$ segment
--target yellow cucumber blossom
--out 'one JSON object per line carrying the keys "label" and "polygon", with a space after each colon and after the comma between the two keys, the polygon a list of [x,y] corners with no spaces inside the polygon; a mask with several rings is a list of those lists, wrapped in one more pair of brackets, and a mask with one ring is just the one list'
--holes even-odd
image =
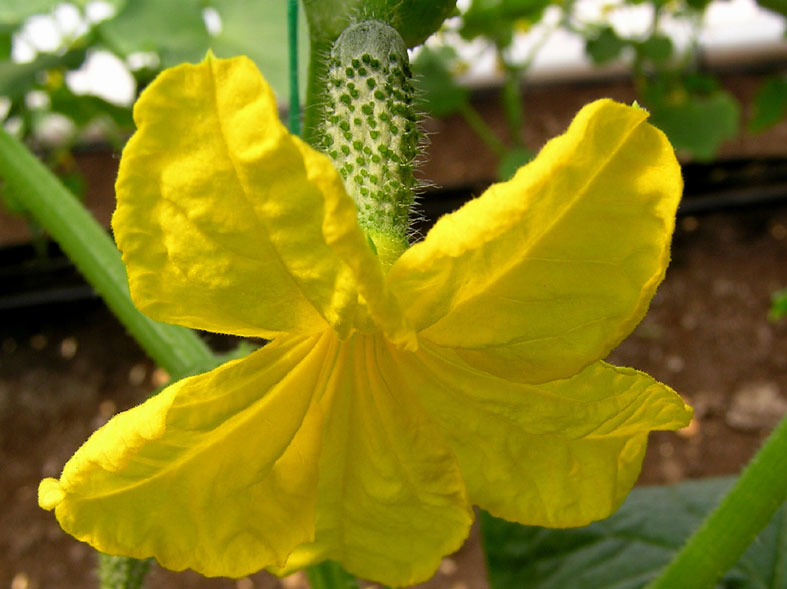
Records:
{"label": "yellow cucumber blossom", "polygon": [[155,319],[205,330],[274,340],[251,355],[174,384],[98,429],[67,463],[59,480],[45,479],[39,489],[40,506],[54,511],[63,529],[105,553],[155,559],[172,570],[191,568],[205,575],[238,577],[266,568],[280,574],[330,558],[358,576],[390,585],[412,584],[432,576],[442,556],[458,548],[469,532],[474,504],[510,521],[552,527],[580,526],[612,514],[621,503],[638,476],[649,430],[677,429],[687,424],[692,412],[672,390],[643,373],[601,361],[642,319],[668,264],[670,239],[682,185],[678,163],[665,136],[646,122],[647,112],[602,99],[582,109],[565,134],[549,142],[533,162],[448,216],[384,270],[356,218],[356,208],[331,160],[288,133],[279,121],[273,93],[250,60],[208,58],[203,63],[167,69],[144,92],[133,110],[138,129],[123,152],[117,184],[118,207],[112,222],[137,307]]}

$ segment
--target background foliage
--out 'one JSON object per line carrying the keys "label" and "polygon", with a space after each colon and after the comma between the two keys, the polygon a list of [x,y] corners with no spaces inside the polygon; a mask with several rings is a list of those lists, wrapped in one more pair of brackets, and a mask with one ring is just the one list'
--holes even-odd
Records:
{"label": "background foliage", "polygon": [[[211,50],[220,58],[246,53],[256,62],[279,94],[286,97],[287,85],[287,38],[285,2],[250,2],[243,0],[115,0],[103,3],[102,17],[93,16],[96,3],[81,0],[65,3],[54,0],[4,0],[0,13],[0,96],[5,98],[7,108],[3,118],[16,134],[27,137],[39,130],[41,123],[51,114],[61,115],[72,123],[71,133],[62,139],[72,140],[91,123],[102,122],[104,135],[121,140],[132,128],[130,104],[118,105],[96,96],[75,95],[67,81],[68,75],[82,68],[90,57],[98,52],[109,52],[125,64],[139,92],[163,69],[185,61],[198,62]],[[65,7],[78,13],[84,24],[73,31],[59,31],[61,39],[56,47],[38,50],[31,61],[19,63],[12,59],[13,41],[30,42],[28,24],[34,19]],[[304,18],[302,18],[301,53],[308,56],[308,40]],[[30,101],[31,92],[38,100]],[[302,74],[305,80],[305,59]]]}
{"label": "background foliage", "polygon": [[[700,27],[710,0],[622,0],[606,5],[595,21],[583,17],[576,0],[473,0],[447,22],[444,34],[417,54],[414,65],[422,87],[423,108],[437,118],[460,112],[500,159],[499,176],[506,177],[533,154],[521,137],[525,121],[521,97],[522,86],[534,59],[552,32],[563,29],[581,36],[589,61],[600,66],[615,61],[626,63],[636,86],[640,103],[651,112],[652,122],[664,130],[678,150],[698,160],[711,160],[723,143],[742,132],[741,105],[712,75],[701,70]],[[0,9],[0,121],[18,136],[30,141],[57,118],[60,147],[49,154],[49,165],[59,170],[73,190],[80,192],[79,180],[73,176],[67,149],[90,129],[119,147],[133,127],[130,104],[116,104],[98,96],[76,94],[68,82],[70,74],[80,70],[96,53],[107,52],[126,65],[138,93],[162,69],[184,61],[199,62],[209,48],[220,57],[245,54],[253,58],[283,100],[287,96],[286,9],[285,1],[211,0],[105,0],[97,17],[96,2],[85,0],[4,0]],[[502,81],[502,104],[508,124],[508,137],[495,137],[470,106],[470,92],[455,80],[464,67],[451,42],[458,37],[494,48]],[[80,14],[83,24],[75,30],[61,32],[59,45],[37,50],[29,61],[19,62],[13,58],[13,44],[28,41],[30,21],[65,7]],[[765,79],[753,105],[753,116],[744,126],[751,132],[759,132],[779,122],[787,113],[787,76],[775,75]],[[616,7],[648,5],[652,20],[645,34],[621,35],[608,17]],[[684,24],[693,32],[690,44],[679,50],[661,26],[666,19]],[[301,81],[304,87],[309,42],[306,19],[302,14],[300,39]],[[512,49],[518,36],[530,33],[540,35],[527,55],[517,57]],[[758,0],[761,6],[784,17],[787,6],[782,0]],[[450,2],[438,11],[440,18],[450,12]],[[550,10],[550,24],[543,26]]]}
{"label": "background foliage", "polygon": [[[644,487],[634,489],[618,512],[606,520],[575,530],[555,530],[512,524],[483,513],[481,522],[487,553],[491,589],[507,589],[526,586],[535,589],[638,589],[646,586],[680,549],[687,539],[730,487],[734,479],[724,477],[660,487]],[[784,548],[787,535],[787,509],[782,507],[767,527],[719,583],[719,589],[787,589],[787,552]]]}
{"label": "background foliage", "polygon": [[[506,178],[533,154],[522,144],[523,116],[521,95],[522,85],[537,55],[553,32],[560,30],[569,31],[581,37],[589,61],[599,67],[615,61],[625,64],[635,84],[639,103],[651,112],[651,121],[666,133],[677,150],[685,156],[702,161],[712,160],[724,142],[738,136],[742,129],[742,106],[735,97],[723,89],[715,76],[703,70],[699,38],[704,14],[711,0],[623,0],[606,4],[597,20],[589,20],[578,7],[576,0],[473,0],[461,16],[448,24],[442,42],[431,43],[415,59],[415,68],[424,81],[424,108],[437,117],[461,113],[500,159],[499,177]],[[502,102],[508,125],[508,138],[492,137],[469,105],[469,93],[455,81],[456,74],[467,68],[452,47],[452,38],[484,43],[493,48],[503,80]],[[765,79],[753,105],[753,117],[747,124],[748,131],[759,132],[779,122],[787,113],[787,76],[775,75]],[[651,20],[645,33],[625,35],[617,31],[609,17],[614,10],[633,6],[648,7]],[[667,20],[691,30],[690,42],[680,49],[664,30],[663,23]],[[517,56],[513,49],[517,36],[526,33],[537,36],[527,54]],[[759,1],[760,5],[784,18],[787,3]]]}

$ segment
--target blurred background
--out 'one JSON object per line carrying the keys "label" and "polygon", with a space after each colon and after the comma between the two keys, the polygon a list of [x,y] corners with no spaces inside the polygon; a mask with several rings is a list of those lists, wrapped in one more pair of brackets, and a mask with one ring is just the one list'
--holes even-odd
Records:
{"label": "blurred background", "polygon": [[[526,163],[551,136],[561,133],[581,106],[601,96],[644,106],[675,146],[683,165],[686,187],[673,246],[673,263],[645,321],[609,360],[646,371],[678,390],[697,410],[693,424],[681,432],[653,436],[640,483],[664,483],[738,473],[787,409],[787,138],[787,44],[784,0],[459,0],[457,14],[425,45],[412,53],[427,138],[419,202],[422,234],[434,220]],[[93,551],[63,534],[52,516],[37,508],[35,494],[41,476],[54,476],[87,435],[118,411],[138,403],[170,378],[144,356],[60,251],[0,181],[0,502],[0,588],[93,587]],[[220,57],[248,54],[275,88],[284,117],[287,103],[286,6],[284,0],[126,0],[100,1],[0,0],[0,124],[25,142],[108,229],[114,205],[113,185],[122,146],[133,131],[131,104],[161,69],[186,61],[199,62],[210,48]],[[476,542],[447,561],[430,587],[485,588],[484,562]],[[263,574],[239,581],[205,579],[156,571],[152,587],[274,587],[279,583]],[[302,89],[308,53],[308,29],[302,16],[300,41]],[[237,341],[205,334],[216,350],[230,350]],[[284,586],[298,587],[297,577]]]}

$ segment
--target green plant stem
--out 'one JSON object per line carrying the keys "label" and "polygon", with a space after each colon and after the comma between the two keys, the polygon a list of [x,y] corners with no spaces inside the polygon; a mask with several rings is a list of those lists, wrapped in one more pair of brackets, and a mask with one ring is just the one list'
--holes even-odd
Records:
{"label": "green plant stem", "polygon": [[153,559],[140,560],[103,554],[99,553],[99,569],[100,589],[141,589],[144,585],[145,578],[153,562]]}
{"label": "green plant stem", "polygon": [[300,135],[300,108],[298,54],[298,0],[288,0],[287,12],[288,28],[289,66],[289,107],[288,120],[290,132],[295,135]]}
{"label": "green plant stem", "polygon": [[358,589],[359,585],[355,577],[346,572],[338,563],[331,561],[324,562],[307,568],[306,573],[311,589]]}
{"label": "green plant stem", "polygon": [[647,589],[672,589],[682,587],[701,589],[714,587],[719,578],[736,562],[761,530],[765,528],[776,512],[787,499],[787,418],[784,418],[743,472],[730,491],[658,577]]}
{"label": "green plant stem", "polygon": [[464,103],[459,110],[460,113],[471,128],[495,155],[500,158],[504,156],[508,151],[506,147],[474,108],[468,103]]}
{"label": "green plant stem", "polygon": [[0,176],[14,197],[56,241],[108,306],[147,353],[175,379],[214,364],[212,352],[194,332],[185,328],[156,322],[139,312],[130,299],[126,272],[119,253],[106,231],[45,166],[20,142],[0,128]]}
{"label": "green plant stem", "polygon": [[524,111],[522,97],[522,91],[520,77],[521,73],[519,69],[507,63],[501,51],[499,51],[499,57],[505,65],[505,71],[502,94],[502,102],[510,136],[513,143],[514,147],[522,147],[523,143],[522,136],[522,131],[524,123]]}
{"label": "green plant stem", "polygon": [[[524,61],[518,64],[510,61],[503,47],[496,47],[499,62],[503,64],[504,70],[504,78],[502,98],[502,102],[510,136],[513,142],[514,148],[520,148],[524,146],[522,134],[524,126],[525,115],[523,98],[522,85],[526,72],[530,69],[538,54],[553,34],[567,18],[565,11],[559,23],[545,29],[540,37],[530,49]],[[571,10],[571,2],[567,2],[563,10]]]}

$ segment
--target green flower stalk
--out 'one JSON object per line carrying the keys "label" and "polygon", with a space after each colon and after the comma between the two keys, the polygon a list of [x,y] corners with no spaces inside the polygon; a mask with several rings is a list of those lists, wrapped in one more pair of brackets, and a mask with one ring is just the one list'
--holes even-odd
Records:
{"label": "green flower stalk", "polygon": [[100,582],[100,589],[143,589],[145,578],[151,567],[153,561],[151,559],[139,560],[129,558],[112,556],[100,553],[98,571]]}
{"label": "green flower stalk", "polygon": [[783,418],[779,424],[744,470],[730,491],[687,542],[681,550],[650,585],[647,589],[670,589],[680,587],[712,588],[726,571],[734,565],[754,539],[767,525],[787,499],[787,418]]}

